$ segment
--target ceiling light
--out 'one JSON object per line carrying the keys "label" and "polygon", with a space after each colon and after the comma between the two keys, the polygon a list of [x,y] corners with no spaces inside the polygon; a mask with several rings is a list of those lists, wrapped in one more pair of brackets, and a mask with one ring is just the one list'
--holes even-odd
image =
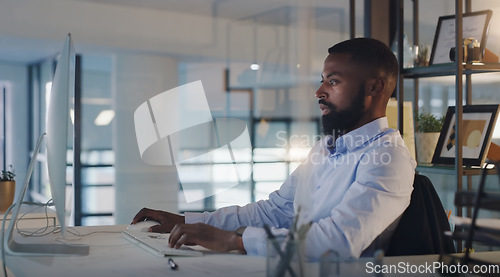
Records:
{"label": "ceiling light", "polygon": [[259,70],[260,67],[259,64],[253,63],[255,64],[251,64],[250,66],[251,70]]}
{"label": "ceiling light", "polygon": [[109,125],[112,120],[113,119],[115,114],[113,110],[102,110],[96,118],[94,122],[96,126],[105,126]]}
{"label": "ceiling light", "polygon": [[48,109],[48,105],[51,93],[52,82],[47,82],[45,85],[45,102],[46,110]]}
{"label": "ceiling light", "polygon": [[71,121],[71,122],[74,126],[74,109],[70,109],[70,115],[69,113]]}

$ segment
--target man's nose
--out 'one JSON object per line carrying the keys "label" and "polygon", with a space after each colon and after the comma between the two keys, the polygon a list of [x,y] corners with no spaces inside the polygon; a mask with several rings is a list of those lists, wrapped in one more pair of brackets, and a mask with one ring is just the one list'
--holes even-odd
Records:
{"label": "man's nose", "polygon": [[326,96],[328,96],[323,87],[323,83],[318,89],[315,94],[315,97],[319,99],[324,99],[328,97]]}

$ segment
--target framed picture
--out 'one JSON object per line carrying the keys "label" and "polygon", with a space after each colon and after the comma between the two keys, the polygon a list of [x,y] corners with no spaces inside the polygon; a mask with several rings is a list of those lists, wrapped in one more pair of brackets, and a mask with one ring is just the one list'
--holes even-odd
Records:
{"label": "framed picture", "polygon": [[[479,166],[483,164],[490,144],[491,138],[499,110],[499,105],[471,105],[463,107],[463,126],[461,131],[462,144],[463,164],[471,166]],[[455,106],[448,108],[441,133],[436,147],[432,161],[433,164],[454,164],[455,158],[455,147],[456,143],[455,124]]]}
{"label": "framed picture", "polygon": [[[448,16],[443,16],[439,17],[438,23],[433,43],[429,64],[435,64],[448,63],[452,62],[450,58],[450,49],[455,47],[455,15],[450,15]],[[480,53],[484,53],[489,25],[492,14],[492,10],[485,10],[476,12],[463,14],[463,38],[472,38],[478,40],[480,43]]]}

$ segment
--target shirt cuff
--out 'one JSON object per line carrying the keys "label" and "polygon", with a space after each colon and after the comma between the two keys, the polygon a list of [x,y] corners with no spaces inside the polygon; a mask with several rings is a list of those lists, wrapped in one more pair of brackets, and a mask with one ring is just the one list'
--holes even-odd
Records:
{"label": "shirt cuff", "polygon": [[249,226],[244,230],[242,238],[244,247],[247,255],[260,256],[265,256],[267,252],[267,248],[266,241],[267,236],[264,229],[262,228],[253,227]]}
{"label": "shirt cuff", "polygon": [[203,215],[202,213],[198,213],[186,212],[184,215],[184,217],[185,223],[189,224],[196,223],[204,223],[203,220]]}

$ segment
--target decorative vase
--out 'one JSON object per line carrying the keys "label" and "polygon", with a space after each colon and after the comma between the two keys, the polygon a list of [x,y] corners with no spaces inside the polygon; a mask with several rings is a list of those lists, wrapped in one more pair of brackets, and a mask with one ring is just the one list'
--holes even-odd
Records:
{"label": "decorative vase", "polygon": [[416,132],[415,135],[416,150],[417,158],[417,162],[420,163],[425,164],[425,163],[429,164],[431,163],[440,134],[439,132],[435,132],[427,133]]}
{"label": "decorative vase", "polygon": [[4,213],[12,204],[14,199],[15,191],[15,181],[0,181],[0,213]]}
{"label": "decorative vase", "polygon": [[287,277],[291,276],[302,277],[306,276],[305,272],[306,258],[304,255],[304,240],[299,240],[296,235],[295,239],[290,239],[286,237],[267,238],[267,247],[266,270],[266,277]]}

